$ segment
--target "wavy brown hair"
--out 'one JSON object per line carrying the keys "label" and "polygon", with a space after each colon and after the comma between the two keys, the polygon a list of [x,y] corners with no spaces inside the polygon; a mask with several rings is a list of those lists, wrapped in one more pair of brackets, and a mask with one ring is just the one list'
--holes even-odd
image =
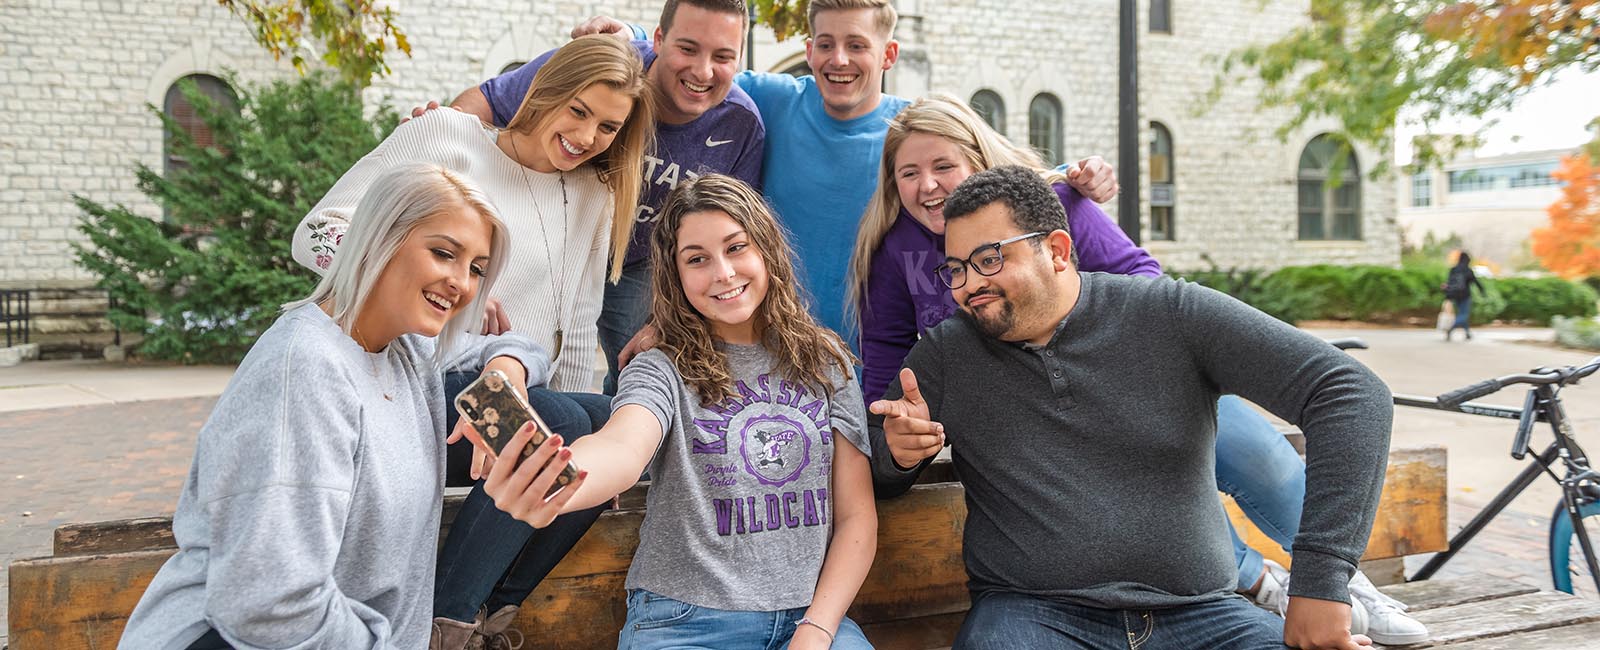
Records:
{"label": "wavy brown hair", "polygon": [[644,177],[643,159],[653,147],[655,127],[654,94],[646,80],[643,64],[633,46],[610,35],[588,35],[576,39],[558,49],[536,75],[515,115],[507,123],[506,130],[529,133],[546,127],[573,98],[593,84],[604,84],[635,100],[630,113],[610,146],[585,163],[596,167],[599,179],[611,189],[613,204],[609,278],[614,283],[619,277],[632,234],[635,212],[642,190],[640,179]]}
{"label": "wavy brown hair", "polygon": [[828,373],[832,368],[848,378],[856,361],[837,334],[815,322],[797,285],[793,252],[786,235],[762,197],[745,183],[725,175],[708,174],[679,183],[667,199],[652,237],[653,281],[652,321],[658,329],[658,346],[671,360],[686,384],[698,394],[703,405],[714,404],[735,394],[735,386],[725,354],[716,347],[711,323],[687,300],[677,262],[679,230],[687,215],[710,211],[725,213],[739,225],[765,264],[770,281],[766,297],[754,312],[754,331],[765,349],[776,359],[778,372],[813,389],[836,388]]}

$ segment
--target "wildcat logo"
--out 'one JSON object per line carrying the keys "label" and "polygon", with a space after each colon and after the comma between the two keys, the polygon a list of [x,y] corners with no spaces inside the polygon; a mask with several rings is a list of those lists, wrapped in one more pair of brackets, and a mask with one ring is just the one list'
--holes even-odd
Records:
{"label": "wildcat logo", "polygon": [[773,486],[781,486],[794,480],[810,462],[810,439],[805,434],[801,423],[782,416],[751,417],[741,432],[741,449],[746,471],[762,483]]}

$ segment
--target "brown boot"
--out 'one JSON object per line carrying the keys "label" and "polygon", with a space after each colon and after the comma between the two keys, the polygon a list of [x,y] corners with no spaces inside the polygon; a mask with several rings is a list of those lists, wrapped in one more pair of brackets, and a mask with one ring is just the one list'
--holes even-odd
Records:
{"label": "brown boot", "polygon": [[501,608],[485,618],[481,627],[481,633],[484,637],[486,650],[517,650],[521,648],[524,640],[522,634],[517,630],[510,627],[520,608],[508,605]]}
{"label": "brown boot", "polygon": [[472,623],[462,622],[442,617],[436,617],[433,621],[430,637],[429,650],[480,650],[483,646],[479,629],[482,624],[481,612],[477,621]]}

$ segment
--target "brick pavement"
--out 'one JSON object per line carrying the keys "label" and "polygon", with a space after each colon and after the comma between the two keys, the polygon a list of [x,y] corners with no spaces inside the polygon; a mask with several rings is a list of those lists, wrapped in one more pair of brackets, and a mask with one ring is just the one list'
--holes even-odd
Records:
{"label": "brick pavement", "polygon": [[[66,523],[97,521],[172,513],[188,470],[197,433],[216,398],[196,398],[12,412],[0,417],[0,480],[7,486],[0,495],[0,602],[9,602],[9,564],[15,560],[51,554],[53,528]],[[0,608],[0,639],[6,638],[8,608]]]}

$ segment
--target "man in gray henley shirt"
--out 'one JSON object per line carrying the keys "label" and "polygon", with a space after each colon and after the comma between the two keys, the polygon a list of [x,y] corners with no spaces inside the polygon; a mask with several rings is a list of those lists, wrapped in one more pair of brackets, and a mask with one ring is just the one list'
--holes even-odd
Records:
{"label": "man in gray henley shirt", "polygon": [[[1388,389],[1371,371],[1330,345],[1211,289],[1175,280],[1078,273],[1061,204],[1034,172],[1017,167],[1001,167],[971,176],[947,200],[946,265],[939,270],[961,310],[913,347],[898,382],[870,411],[874,477],[880,498],[902,494],[943,444],[950,444],[968,506],[963,553],[974,601],[954,647],[963,648],[1261,648],[1356,648],[1366,637],[1351,637],[1347,584],[1365,547],[1384,476],[1392,414]],[[1307,443],[1307,491],[1302,525],[1293,545],[1294,573],[1285,621],[1233,594],[1237,576],[1214,479],[1216,401],[1228,392],[1245,397],[1304,430]]]}

